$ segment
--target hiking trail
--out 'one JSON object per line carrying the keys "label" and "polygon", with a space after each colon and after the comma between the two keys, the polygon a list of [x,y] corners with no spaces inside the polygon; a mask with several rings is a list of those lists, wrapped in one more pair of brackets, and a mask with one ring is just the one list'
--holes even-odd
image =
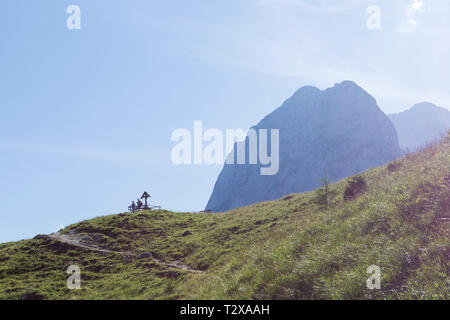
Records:
{"label": "hiking trail", "polygon": [[[78,247],[94,251],[106,253],[117,254],[122,255],[128,257],[137,257],[138,255],[131,252],[114,251],[102,248],[92,244],[88,243],[79,235],[74,233],[70,234],[62,234],[59,232],[58,232],[47,235],[47,237],[53,240],[63,243]],[[182,270],[193,273],[204,273],[204,271],[193,269],[188,266],[179,263],[179,261],[177,260],[171,263],[165,262],[151,255],[152,259],[159,264],[163,265],[169,268],[173,268]]]}

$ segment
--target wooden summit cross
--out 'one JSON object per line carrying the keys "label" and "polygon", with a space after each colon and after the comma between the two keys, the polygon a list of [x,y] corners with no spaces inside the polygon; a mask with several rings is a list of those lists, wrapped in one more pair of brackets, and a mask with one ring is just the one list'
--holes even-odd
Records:
{"label": "wooden summit cross", "polygon": [[145,190],[144,192],[140,199],[145,199],[145,206],[143,207],[148,208],[148,206],[147,199],[151,197]]}

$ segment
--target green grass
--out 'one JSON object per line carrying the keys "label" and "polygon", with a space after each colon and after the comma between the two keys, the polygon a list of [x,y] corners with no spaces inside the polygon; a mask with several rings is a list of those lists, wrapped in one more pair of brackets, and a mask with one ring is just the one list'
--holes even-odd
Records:
{"label": "green grass", "polygon": [[[223,213],[178,213],[161,210],[137,213],[125,213],[97,218],[66,227],[62,233],[75,233],[90,237],[101,247],[114,251],[139,253],[150,252],[156,258],[166,262],[177,261],[205,273],[197,274],[164,266],[151,258],[139,259],[112,253],[101,253],[57,242],[42,236],[19,242],[0,244],[0,299],[20,299],[25,295],[51,299],[448,299],[448,286],[450,245],[449,226],[450,208],[450,134],[441,142],[382,167],[371,169],[359,175],[366,185],[365,189],[346,201],[342,199],[350,178],[330,185],[331,198],[327,209],[317,203],[314,192],[291,195],[275,201],[260,203]],[[64,272],[72,263],[81,267],[82,290],[68,290],[66,286],[68,275]],[[381,290],[370,290],[366,288],[367,268],[370,264],[381,267]],[[181,236],[189,230],[191,235]]]}

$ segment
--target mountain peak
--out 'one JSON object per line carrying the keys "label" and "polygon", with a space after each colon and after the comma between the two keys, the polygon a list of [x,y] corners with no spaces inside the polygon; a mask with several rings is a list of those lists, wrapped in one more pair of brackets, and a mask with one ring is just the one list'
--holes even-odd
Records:
{"label": "mountain peak", "polygon": [[361,87],[357,85],[354,81],[349,80],[345,80],[343,81],[335,84],[334,87],[341,88],[357,88],[362,89]]}
{"label": "mountain peak", "polygon": [[415,104],[408,110],[422,110],[439,109],[445,109],[443,108],[438,106],[430,102],[426,101]]}
{"label": "mountain peak", "polygon": [[293,95],[294,97],[303,96],[307,96],[316,95],[322,92],[332,89],[356,89],[364,91],[365,90],[358,85],[358,84],[353,81],[349,80],[345,80],[343,81],[335,84],[333,87],[325,89],[326,90],[321,90],[314,86],[304,86],[297,90]]}
{"label": "mountain peak", "polygon": [[437,140],[450,129],[450,111],[445,108],[441,107],[429,102],[421,102],[402,112],[389,115],[390,118],[396,128],[399,139],[400,147],[405,150],[413,151],[419,148]]}
{"label": "mountain peak", "polygon": [[324,91],[312,86],[302,87],[290,98],[285,101],[282,106],[266,116],[253,129],[279,129],[279,172],[270,176],[264,176],[260,174],[261,163],[241,165],[225,164],[217,180],[206,208],[219,212],[258,202],[280,198],[288,194],[308,191],[320,187],[320,181],[325,169],[330,180],[335,181],[359,171],[386,163],[400,155],[397,134],[393,125],[378,106],[374,98],[354,82],[344,81]]}
{"label": "mountain peak", "polygon": [[294,97],[303,96],[310,96],[319,94],[322,91],[316,87],[312,86],[304,86],[299,89],[293,94]]}
{"label": "mountain peak", "polygon": [[356,83],[352,81],[348,80],[346,80],[339,83],[337,83],[332,87],[325,90],[325,92],[327,92],[331,94],[340,94],[353,96],[369,96],[373,98],[369,93]]}

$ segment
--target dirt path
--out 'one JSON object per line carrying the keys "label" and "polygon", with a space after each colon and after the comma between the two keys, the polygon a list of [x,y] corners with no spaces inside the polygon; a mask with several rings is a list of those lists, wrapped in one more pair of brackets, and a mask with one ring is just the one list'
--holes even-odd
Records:
{"label": "dirt path", "polygon": [[[82,238],[78,235],[74,234],[70,235],[66,234],[62,234],[58,232],[48,235],[48,237],[56,241],[63,243],[69,244],[77,247],[84,248],[90,250],[99,252],[117,254],[129,257],[136,257],[137,255],[131,252],[127,252],[115,251],[110,250],[101,248],[95,245],[83,242]],[[165,262],[152,256],[152,259],[156,262],[165,266],[169,268],[173,268],[182,270],[193,273],[203,273],[203,271],[193,269],[185,265],[181,264],[177,261],[170,263]]]}

